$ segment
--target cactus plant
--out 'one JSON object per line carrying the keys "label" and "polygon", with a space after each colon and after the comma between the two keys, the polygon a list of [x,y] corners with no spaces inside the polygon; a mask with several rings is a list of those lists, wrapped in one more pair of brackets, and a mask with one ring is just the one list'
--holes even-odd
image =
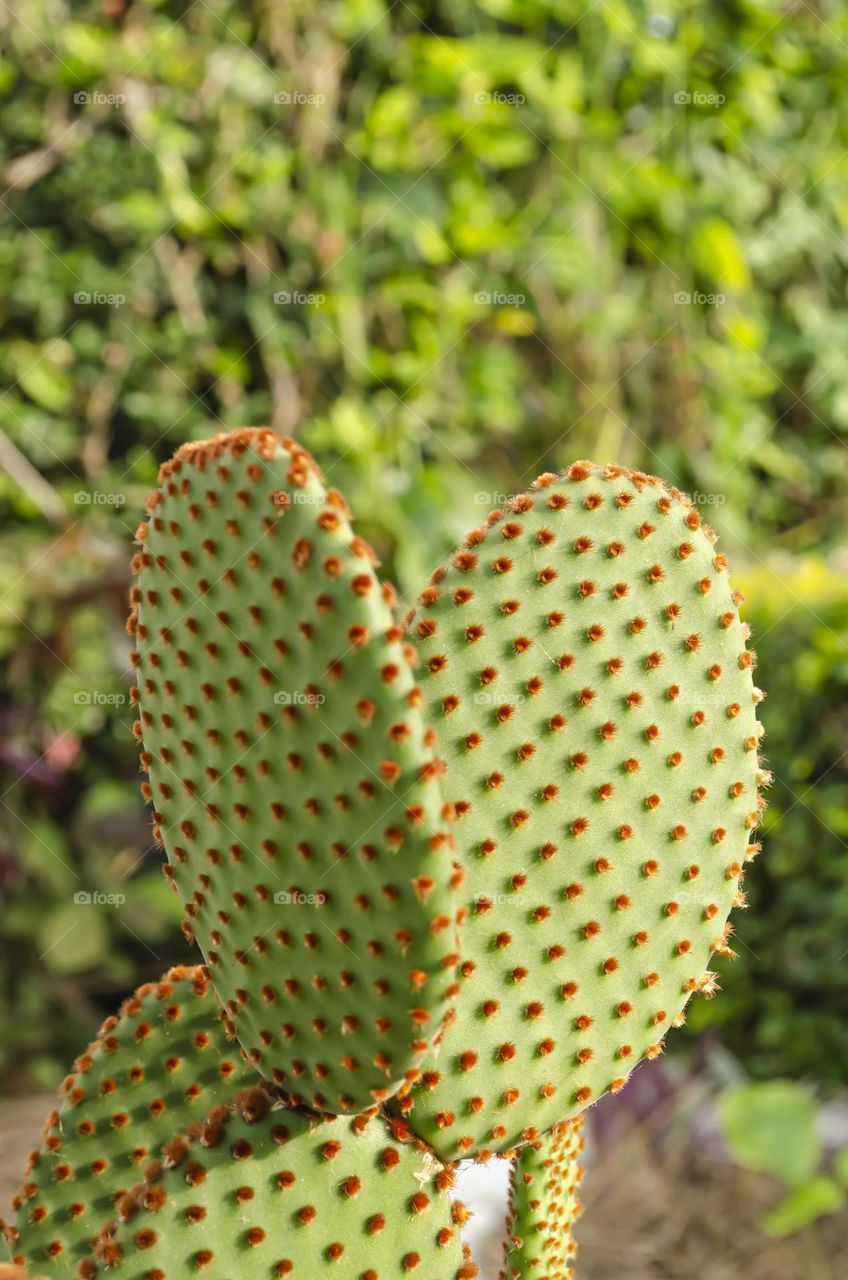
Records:
{"label": "cactus plant", "polygon": [[141,1172],[192,1120],[205,1117],[211,1108],[232,1098],[257,1079],[227,1038],[204,969],[174,968],[158,983],[146,984],[124,1003],[117,1017],[109,1018],[63,1082],[61,1106],[47,1118],[40,1147],[31,1155],[23,1188],[16,1198],[17,1259],[35,1269],[57,1268],[57,1274],[71,1274],[89,1256],[91,1240],[122,1194],[141,1177]]}
{"label": "cactus plant", "polygon": [[454,990],[456,953],[450,845],[442,813],[433,736],[426,726],[401,629],[392,614],[393,593],[378,582],[369,545],[352,533],[345,499],[323,485],[315,463],[301,448],[268,432],[240,432],[181,450],[165,468],[141,529],[131,627],[136,637],[140,722],[157,828],[170,857],[175,882],[231,1023],[255,1066],[295,1098],[324,1111],[352,1111],[383,1100],[417,1070],[441,1025]]}
{"label": "cactus plant", "polygon": [[510,1213],[501,1280],[526,1280],[535,1276],[547,1280],[572,1280],[575,1273],[572,1264],[577,1248],[572,1229],[581,1211],[577,1191],[582,1175],[580,1156],[586,1142],[582,1135],[583,1115],[574,1120],[557,1125],[541,1137],[522,1146],[513,1164],[510,1197]]}
{"label": "cactus plant", "polygon": [[400,1104],[418,1134],[446,1159],[527,1141],[623,1082],[643,1056],[655,1054],[693,992],[713,984],[708,957],[727,948],[726,920],[734,902],[742,903],[739,882],[758,818],[758,734],[752,662],[723,561],[692,503],[651,477],[580,462],[562,479],[549,474],[475,532],[425,592],[412,622],[426,673],[423,684],[445,762],[444,791],[457,816],[455,837],[463,871],[467,918],[462,941],[462,993],[432,1069]]}
{"label": "cactus plant", "polygon": [[[656,1052],[693,993],[715,989],[709,956],[729,953],[728,911],[744,901],[741,884],[762,802],[753,659],[715,539],[685,496],[644,474],[580,462],[495,511],[429,585],[404,629],[368,546],[352,532],[348,508],[301,447],[267,430],[239,431],[180,449],[164,467],[140,531],[131,614],[144,785],[172,885],[185,902],[187,936],[201,944],[207,967],[165,979],[193,993],[177,1032],[149,1014],[159,988],[142,990],[77,1066],[20,1195],[13,1259],[54,1277],[114,1271],[128,1280],[179,1280],[204,1269],[244,1278],[332,1273],[342,1280],[392,1280],[416,1269],[429,1280],[476,1275],[458,1229],[468,1212],[448,1195],[459,1158],[497,1153],[515,1162],[504,1278],[572,1276],[581,1112]],[[110,1167],[82,1215],[73,1194],[93,1132]],[[192,1087],[164,1091],[175,1058]],[[139,1101],[115,1111],[116,1083]]]}
{"label": "cactus plant", "polygon": [[421,1147],[396,1142],[381,1116],[317,1118],[302,1112],[258,1109],[248,1116],[220,1107],[181,1147],[167,1167],[157,1165],[133,1191],[119,1218],[105,1224],[95,1244],[91,1276],[105,1272],[125,1280],[155,1276],[175,1280],[186,1280],[200,1272],[223,1277],[319,1277],[325,1270],[355,1280],[362,1276],[401,1280],[420,1267],[422,1276],[456,1280],[466,1273],[462,1245],[455,1221],[463,1207],[451,1199],[452,1172]]}

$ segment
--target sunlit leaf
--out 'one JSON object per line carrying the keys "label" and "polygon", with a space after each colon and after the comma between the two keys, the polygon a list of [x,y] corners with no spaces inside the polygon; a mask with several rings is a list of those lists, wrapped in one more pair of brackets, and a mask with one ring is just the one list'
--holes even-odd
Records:
{"label": "sunlit leaf", "polygon": [[781,1236],[800,1230],[822,1216],[840,1211],[845,1202],[845,1193],[832,1179],[822,1176],[811,1179],[794,1188],[780,1204],[761,1219],[760,1225],[767,1234]]}
{"label": "sunlit leaf", "polygon": [[725,1138],[735,1157],[745,1166],[775,1175],[787,1184],[794,1186],[809,1178],[817,1166],[821,1148],[816,1126],[816,1111],[814,1101],[803,1087],[790,1080],[739,1085],[726,1091],[719,1099],[718,1112]]}

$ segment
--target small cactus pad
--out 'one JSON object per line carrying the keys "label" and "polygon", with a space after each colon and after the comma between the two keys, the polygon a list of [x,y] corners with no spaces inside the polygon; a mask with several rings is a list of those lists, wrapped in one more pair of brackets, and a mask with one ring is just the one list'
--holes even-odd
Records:
{"label": "small cactus pad", "polygon": [[317,1118],[302,1112],[259,1108],[250,1116],[216,1108],[205,1123],[193,1127],[181,1150],[174,1152],[170,1167],[157,1166],[129,1195],[121,1216],[105,1227],[82,1274],[84,1280],[102,1273],[118,1280],[192,1280],[203,1274],[218,1280],[270,1280],[274,1277],[314,1280],[326,1275],[338,1280],[457,1280],[477,1273],[465,1263],[458,1225],[465,1212],[451,1201],[452,1172],[416,1145],[397,1142],[380,1116]]}
{"label": "small cactus pad", "polygon": [[265,430],[244,430],[182,448],[163,468],[140,538],[130,630],[136,633],[140,725],[156,828],[170,858],[176,885],[234,1029],[254,1065],[298,1101],[322,1111],[361,1110],[388,1096],[417,1071],[455,995],[456,930],[452,846],[445,824],[434,750],[410,664],[411,652],[392,616],[393,593],[376,576],[371,548],[352,531],[344,498],[323,485],[315,463],[300,447]]}
{"label": "small cactus pad", "polygon": [[541,1138],[524,1145],[516,1157],[513,1172],[508,1235],[505,1245],[505,1261],[500,1280],[573,1280],[575,1273],[573,1263],[578,1249],[571,1230],[581,1211],[577,1190],[582,1177],[580,1157],[586,1143],[581,1133],[583,1117],[579,1115],[575,1120],[556,1126]]}
{"label": "small cactus pad", "polygon": [[463,936],[460,999],[434,1060],[401,1106],[415,1132],[443,1158],[507,1148],[532,1138],[622,1083],[643,1056],[655,1054],[692,993],[714,983],[706,968],[711,953],[727,951],[726,916],[741,896],[742,866],[759,848],[748,841],[758,821],[758,729],[750,652],[723,561],[691,501],[654,478],[619,468],[580,463],[561,478],[549,475],[474,532],[446,569],[437,572],[410,622],[426,671],[422,683],[445,762],[444,793],[457,815],[454,829],[468,915]]}
{"label": "small cactus pad", "polygon": [[124,1003],[118,1017],[106,1020],[97,1039],[81,1057],[63,1084],[61,1106],[48,1119],[40,1148],[32,1154],[23,1189],[15,1199],[17,1239],[13,1245],[14,1257],[39,1274],[69,1278],[90,1249],[90,1241],[114,1211],[115,1199],[138,1180],[147,1163],[194,1118],[206,1116],[214,1103],[227,1100],[258,1077],[243,1061],[238,1044],[228,1041],[210,983],[201,967],[171,970],[163,981],[142,987]]}

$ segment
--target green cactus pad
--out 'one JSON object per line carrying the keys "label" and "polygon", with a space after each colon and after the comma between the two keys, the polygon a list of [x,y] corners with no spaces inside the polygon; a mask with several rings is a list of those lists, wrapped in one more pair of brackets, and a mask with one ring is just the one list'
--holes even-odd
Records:
{"label": "green cactus pad", "polygon": [[228,1099],[258,1078],[243,1061],[239,1047],[227,1038],[212,988],[202,967],[170,970],[163,981],[140,988],[123,1006],[117,1018],[107,1019],[98,1038],[78,1060],[63,1084],[61,1105],[48,1119],[40,1147],[31,1155],[23,1189],[15,1199],[17,1239],[13,1245],[15,1259],[52,1278],[75,1276],[77,1264],[89,1254],[91,1240],[114,1212],[115,1200],[139,1179],[145,1166],[196,1117],[205,1117],[214,1104]]}
{"label": "green cactus pad", "polygon": [[508,1235],[505,1245],[505,1261],[500,1280],[574,1280],[573,1262],[578,1249],[572,1230],[581,1210],[577,1189],[582,1177],[580,1157],[585,1145],[581,1116],[572,1121],[556,1126],[541,1138],[524,1145],[516,1157],[513,1170]]}
{"label": "green cactus pad", "polygon": [[413,656],[392,616],[392,591],[379,583],[369,545],[353,534],[343,497],[324,486],[313,460],[295,443],[260,430],[237,432],[183,448],[163,468],[143,526],[130,628],[136,632],[140,725],[157,828],[217,991],[252,1063],[297,1101],[323,1111],[360,1110],[384,1099],[416,1073],[455,995],[456,930],[451,839],[447,835],[431,733],[426,728],[410,661]]}
{"label": "green cactus pad", "polygon": [[325,1275],[341,1280],[456,1280],[476,1274],[476,1269],[466,1265],[457,1223],[464,1215],[448,1194],[454,1174],[416,1145],[396,1141],[381,1116],[319,1118],[297,1111],[274,1109],[244,1117],[217,1108],[167,1168],[159,1167],[132,1191],[122,1215],[102,1232],[84,1276],[114,1275],[117,1280],[193,1280],[199,1273],[220,1280],[269,1280],[274,1277],[313,1280]]}
{"label": "green cactus pad", "polygon": [[758,730],[750,653],[722,557],[692,503],[656,479],[614,467],[575,464],[564,477],[545,476],[474,534],[445,570],[437,571],[410,624],[427,673],[422,682],[445,761],[444,792],[457,811],[454,836],[463,868],[467,909],[457,1012],[420,1083],[400,1104],[415,1132],[444,1158],[516,1146],[575,1114],[609,1089],[617,1089],[642,1057],[655,1054],[692,993],[715,982],[705,968],[713,952],[726,950],[726,919],[740,892],[742,865],[759,848],[748,841],[758,820]]}

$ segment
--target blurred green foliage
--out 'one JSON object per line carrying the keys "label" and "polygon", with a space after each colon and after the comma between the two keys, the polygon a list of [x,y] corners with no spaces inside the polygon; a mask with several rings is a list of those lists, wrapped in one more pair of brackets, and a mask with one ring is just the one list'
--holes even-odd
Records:
{"label": "blurred green foliage", "polygon": [[[136,785],[123,614],[131,534],[159,461],[184,439],[243,422],[296,431],[351,500],[404,592],[412,593],[455,540],[503,493],[523,488],[540,471],[588,455],[652,469],[697,495],[736,563],[750,566],[750,617],[760,638],[769,756],[779,778],[769,819],[768,852],[749,877],[753,910],[738,923],[742,960],[723,977],[725,998],[694,1010],[693,1026],[716,1025],[756,1072],[831,1072],[846,1049],[846,989],[838,980],[848,907],[844,783],[847,595],[837,582],[848,497],[848,310],[847,13],[835,4],[687,3],[551,0],[153,2],[32,0],[0,14],[0,378],[0,505],[15,530],[0,552],[0,654],[7,674],[0,709],[0,885],[5,965],[0,993],[0,1068],[13,1089],[54,1079],[97,1019],[132,982],[185,955]],[[816,588],[796,592],[793,556],[821,555]],[[71,909],[75,892],[126,897]]]}
{"label": "blurred green foliage", "polygon": [[821,1216],[837,1212],[845,1205],[848,1185],[848,1146],[837,1151],[830,1162],[830,1172],[822,1171],[823,1147],[815,1101],[802,1086],[791,1081],[773,1080],[768,1082],[743,1084],[728,1089],[718,1098],[718,1116],[730,1151],[742,1166],[769,1174],[783,1184],[786,1191],[783,1199],[762,1218],[760,1225],[769,1235],[782,1236],[801,1229]]}

